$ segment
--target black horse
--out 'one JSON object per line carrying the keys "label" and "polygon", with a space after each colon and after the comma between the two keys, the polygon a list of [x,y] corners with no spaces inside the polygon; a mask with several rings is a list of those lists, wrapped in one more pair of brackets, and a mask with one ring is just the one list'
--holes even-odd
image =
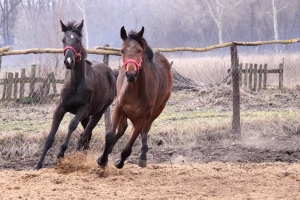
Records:
{"label": "black horse", "polygon": [[65,57],[64,61],[65,67],[71,71],[70,77],[65,82],[61,92],[60,100],[53,115],[51,130],[45,142],[45,146],[42,154],[35,168],[39,170],[42,166],[47,152],[51,147],[54,141],[55,135],[58,129],[60,123],[63,118],[65,113],[69,112],[75,115],[71,121],[68,128],[68,132],[57,158],[64,157],[64,153],[68,146],[69,140],[73,131],[77,128],[80,121],[85,131],[81,135],[77,146],[77,150],[85,150],[89,149],[89,145],[92,135],[92,131],[102,116],[108,106],[113,102],[116,91],[116,79],[114,73],[107,65],[100,63],[92,66],[90,62],[85,59],[87,55],[82,45],[82,33],[83,21],[79,24],[75,24],[75,21],[70,22],[66,25],[61,21],[61,28],[64,33],[63,41],[63,53]]}

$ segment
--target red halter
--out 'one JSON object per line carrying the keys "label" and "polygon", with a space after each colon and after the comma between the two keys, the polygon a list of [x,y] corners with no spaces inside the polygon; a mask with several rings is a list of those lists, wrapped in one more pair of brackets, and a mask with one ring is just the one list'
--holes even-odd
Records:
{"label": "red halter", "polygon": [[81,55],[82,47],[80,44],[80,51],[77,53],[75,49],[71,46],[66,46],[63,50],[63,54],[65,55],[66,50],[69,49],[70,49],[74,52],[75,56],[75,62],[80,62],[81,60]]}
{"label": "red halter", "polygon": [[142,61],[142,58],[143,54],[141,51],[140,56],[140,62],[139,63],[135,62],[137,61],[133,59],[129,59],[124,62],[124,59],[123,62],[123,67],[126,67],[127,64],[131,62],[135,64],[137,67],[137,72],[138,74],[141,68],[143,59]]}

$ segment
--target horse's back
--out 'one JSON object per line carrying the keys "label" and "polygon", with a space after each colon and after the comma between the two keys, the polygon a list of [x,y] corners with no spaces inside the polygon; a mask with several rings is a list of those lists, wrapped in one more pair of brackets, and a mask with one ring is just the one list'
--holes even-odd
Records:
{"label": "horse's back", "polygon": [[171,70],[171,66],[169,62],[164,55],[159,52],[156,52],[154,56],[154,60],[153,61],[156,68],[160,76],[160,81],[162,82],[161,87],[165,87],[164,88],[160,88],[160,90],[164,90],[165,93],[167,89],[170,93],[172,89],[173,77]]}
{"label": "horse's back", "polygon": [[101,95],[108,95],[110,96],[110,100],[113,99],[114,99],[116,91],[116,79],[113,71],[110,67],[103,63],[93,63],[92,67],[96,76],[98,83],[99,90],[97,91],[101,91]]}
{"label": "horse's back", "polygon": [[158,74],[158,82],[159,82],[158,86],[157,97],[154,110],[156,110],[155,111],[154,115],[158,115],[161,112],[170,96],[172,91],[173,77],[173,75],[171,71],[171,66],[169,62],[165,57],[164,55],[158,52],[156,52],[154,56],[153,61],[155,67]]}
{"label": "horse's back", "polygon": [[167,71],[171,71],[171,66],[167,59],[166,58],[163,54],[159,52],[155,52],[154,57],[154,64],[155,64],[157,68],[161,68],[167,70]]}
{"label": "horse's back", "polygon": [[103,63],[96,63],[95,65],[95,62],[92,66],[93,69],[96,75],[99,76],[108,78],[109,81],[113,81],[110,79],[114,79],[112,80],[116,79],[114,78],[115,76],[113,71],[110,67]]}

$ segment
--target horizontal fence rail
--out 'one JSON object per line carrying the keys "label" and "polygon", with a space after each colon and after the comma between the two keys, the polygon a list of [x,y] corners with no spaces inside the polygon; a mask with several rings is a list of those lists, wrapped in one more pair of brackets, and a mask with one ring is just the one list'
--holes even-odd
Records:
{"label": "horizontal fence rail", "polygon": [[[152,48],[156,51],[161,52],[172,52],[181,51],[202,52],[208,51],[219,48],[229,47],[233,45],[244,46],[255,46],[267,44],[283,44],[285,45],[293,43],[298,43],[300,42],[300,38],[294,38],[296,39],[282,40],[261,41],[253,42],[236,42],[238,41],[224,43],[222,44],[214,45],[202,48],[185,47],[163,48]],[[0,56],[15,55],[24,54],[35,53],[33,54],[52,53],[62,53],[63,49],[51,49],[53,48],[41,49],[35,48],[31,49],[17,50],[9,50],[11,46],[5,46],[7,47],[0,48]],[[89,48],[86,49],[86,52],[92,54],[114,55],[121,55],[120,50],[120,48],[107,47],[103,46],[98,46],[91,49]]]}

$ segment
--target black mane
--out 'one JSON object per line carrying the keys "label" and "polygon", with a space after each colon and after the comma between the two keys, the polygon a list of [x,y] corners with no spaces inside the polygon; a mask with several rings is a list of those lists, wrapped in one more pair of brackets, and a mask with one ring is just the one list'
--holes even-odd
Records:
{"label": "black mane", "polygon": [[141,45],[144,50],[145,48],[145,51],[144,51],[147,56],[147,58],[150,60],[148,61],[152,61],[154,56],[154,53],[150,46],[147,43],[147,42],[144,37],[139,37],[135,31],[130,31],[129,35],[127,36],[130,38],[135,40]]}

